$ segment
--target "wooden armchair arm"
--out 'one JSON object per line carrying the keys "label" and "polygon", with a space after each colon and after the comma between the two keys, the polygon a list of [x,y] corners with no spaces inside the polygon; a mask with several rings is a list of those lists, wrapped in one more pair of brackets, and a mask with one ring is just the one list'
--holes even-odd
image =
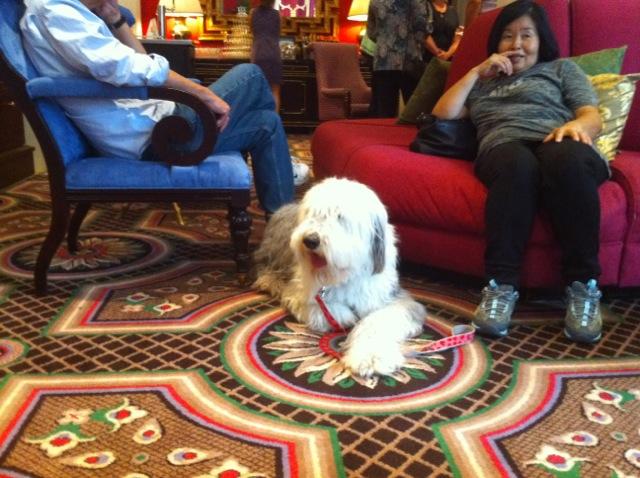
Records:
{"label": "wooden armchair arm", "polygon": [[320,93],[325,96],[329,98],[341,100],[343,109],[345,114],[347,118],[351,116],[351,91],[346,88],[321,88]]}
{"label": "wooden armchair arm", "polygon": [[192,138],[191,128],[184,118],[174,115],[166,117],[156,124],[152,132],[151,145],[155,153],[162,161],[172,165],[187,166],[197,164],[212,154],[217,139],[218,131],[215,114],[210,110],[195,96],[179,90],[159,87],[149,87],[149,98],[168,100],[183,104],[193,109],[199,117],[203,126],[203,141],[196,150],[189,152],[175,151],[172,147],[172,143],[185,143]]}

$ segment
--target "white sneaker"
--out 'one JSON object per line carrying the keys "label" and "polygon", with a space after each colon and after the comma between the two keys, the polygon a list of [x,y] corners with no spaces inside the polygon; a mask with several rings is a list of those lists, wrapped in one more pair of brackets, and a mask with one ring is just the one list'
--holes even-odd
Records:
{"label": "white sneaker", "polygon": [[307,182],[309,178],[310,173],[310,169],[308,165],[304,163],[295,160],[292,161],[293,177],[295,186],[299,186]]}

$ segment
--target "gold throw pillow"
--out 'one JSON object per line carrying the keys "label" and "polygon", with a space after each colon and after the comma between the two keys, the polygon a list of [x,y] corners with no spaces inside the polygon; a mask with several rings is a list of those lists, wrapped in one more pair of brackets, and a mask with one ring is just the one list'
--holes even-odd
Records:
{"label": "gold throw pillow", "polygon": [[598,108],[603,121],[603,129],[600,135],[596,138],[595,143],[598,150],[610,161],[614,159],[616,154],[631,107],[637,82],[640,78],[640,74],[621,75],[613,74],[600,74],[589,77],[598,97]]}

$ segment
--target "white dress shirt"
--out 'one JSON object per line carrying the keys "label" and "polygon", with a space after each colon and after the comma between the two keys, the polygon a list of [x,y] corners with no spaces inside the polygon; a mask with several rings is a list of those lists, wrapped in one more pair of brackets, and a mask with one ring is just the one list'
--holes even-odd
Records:
{"label": "white dress shirt", "polygon": [[[115,38],[103,20],[92,12],[78,0],[26,0],[26,12],[20,23],[26,52],[40,74],[51,77],[79,77],[92,78],[118,86],[160,86],[166,82],[169,72],[168,60],[158,55],[138,53]],[[176,103],[158,100],[62,98],[58,101],[67,114],[102,155],[126,158],[138,158],[150,142],[151,131],[157,122],[174,111]]]}

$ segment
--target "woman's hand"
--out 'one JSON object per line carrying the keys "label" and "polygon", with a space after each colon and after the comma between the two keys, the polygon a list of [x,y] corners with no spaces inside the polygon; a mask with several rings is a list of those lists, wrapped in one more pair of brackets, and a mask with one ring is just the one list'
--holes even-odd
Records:
{"label": "woman's hand", "polygon": [[543,142],[548,142],[552,141],[561,142],[566,135],[574,140],[590,145],[593,145],[593,139],[602,131],[602,121],[598,109],[593,106],[582,106],[575,111],[576,118],[553,130],[546,136]]}
{"label": "woman's hand", "polygon": [[492,78],[500,74],[503,74],[509,76],[513,73],[513,67],[510,56],[518,53],[514,51],[508,51],[503,53],[494,53],[480,64],[475,67],[480,78]]}
{"label": "woman's hand", "polygon": [[557,142],[561,142],[565,136],[569,137],[574,140],[588,145],[592,145],[592,139],[581,123],[575,120],[572,120],[553,130],[544,138],[543,142],[549,142],[553,141]]}

